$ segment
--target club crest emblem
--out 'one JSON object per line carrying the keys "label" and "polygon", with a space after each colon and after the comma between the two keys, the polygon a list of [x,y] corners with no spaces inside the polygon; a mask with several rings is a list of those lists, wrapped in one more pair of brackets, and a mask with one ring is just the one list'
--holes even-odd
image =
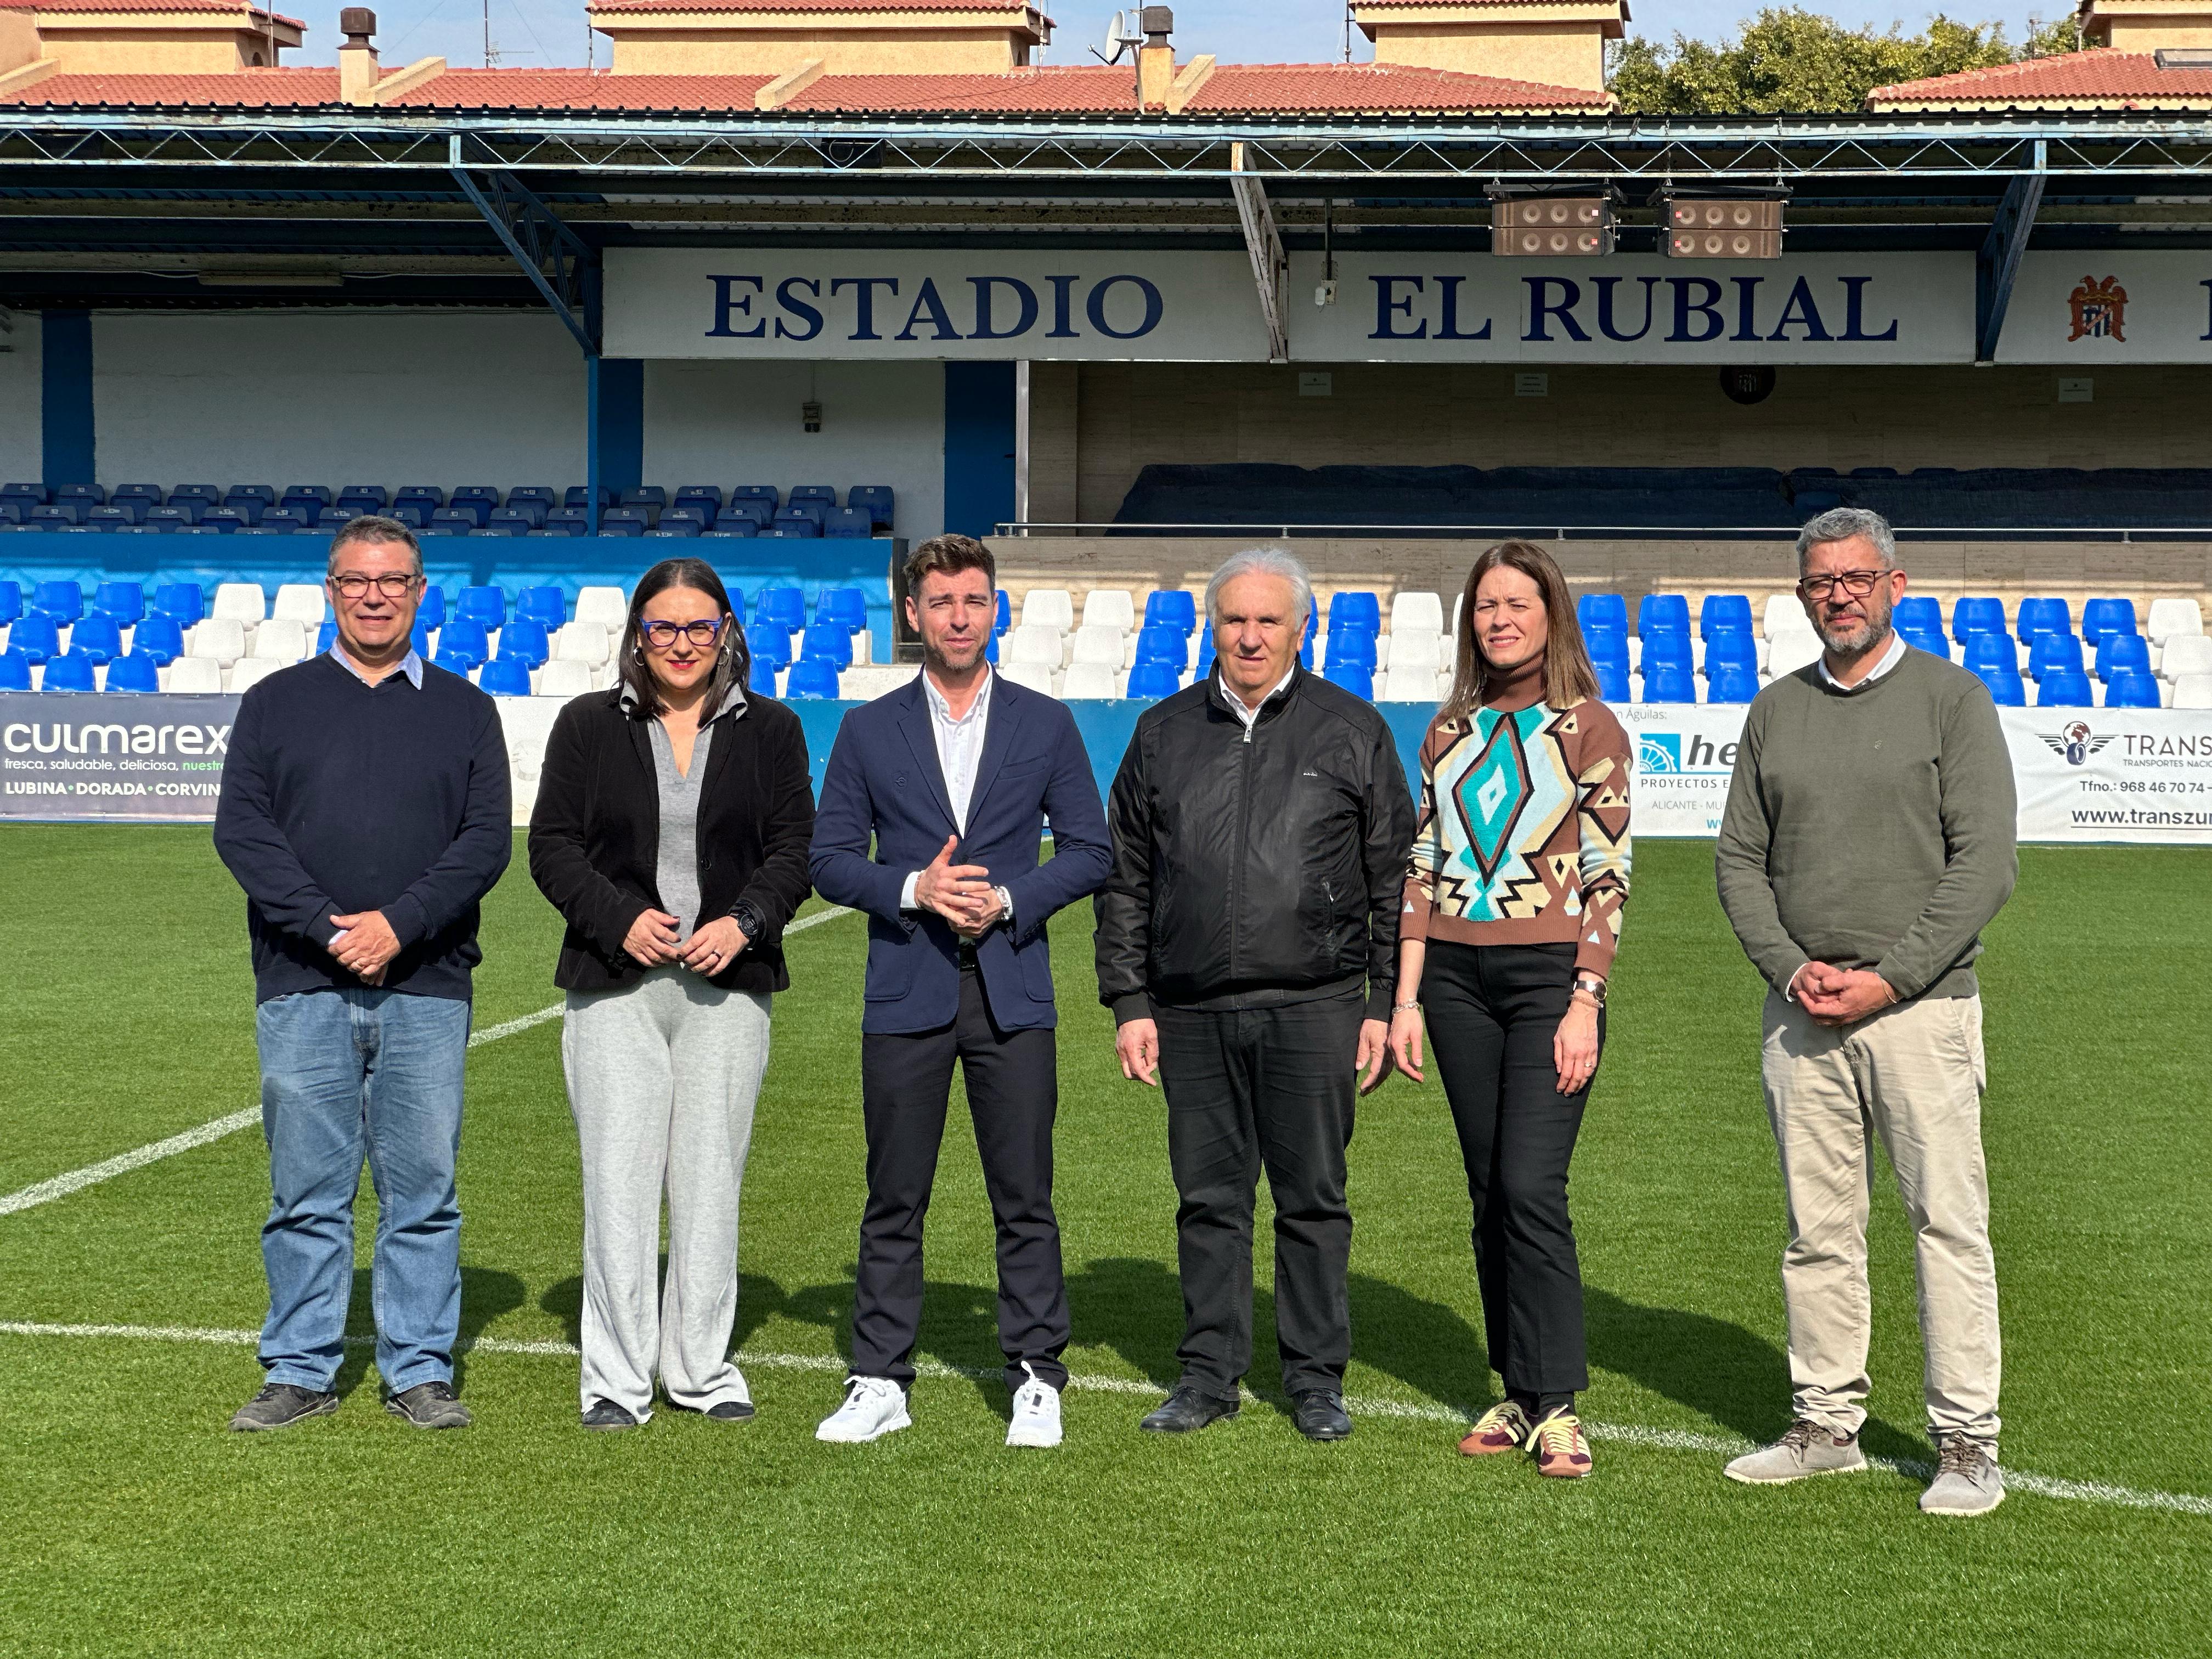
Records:
{"label": "club crest emblem", "polygon": [[2100,280],[2086,276],[2068,298],[2072,324],[2069,343],[2088,337],[2123,341],[2128,294],[2113,276]]}

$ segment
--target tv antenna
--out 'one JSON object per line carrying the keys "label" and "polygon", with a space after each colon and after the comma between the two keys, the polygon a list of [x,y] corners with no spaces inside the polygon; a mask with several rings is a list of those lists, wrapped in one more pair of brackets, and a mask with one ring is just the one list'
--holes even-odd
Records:
{"label": "tv antenna", "polygon": [[1141,15],[1136,11],[1117,10],[1110,17],[1106,27],[1103,51],[1097,47],[1091,48],[1091,54],[1110,67],[1120,63],[1126,53],[1142,46],[1145,37],[1141,26]]}

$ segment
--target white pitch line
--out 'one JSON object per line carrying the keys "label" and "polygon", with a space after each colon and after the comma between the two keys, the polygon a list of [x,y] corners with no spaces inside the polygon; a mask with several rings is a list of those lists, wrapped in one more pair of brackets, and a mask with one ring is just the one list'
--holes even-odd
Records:
{"label": "white pitch line", "polygon": [[[40,1206],[129,1172],[209,1144],[261,1121],[261,1109],[258,1105],[233,1113],[96,1164],[44,1180],[0,1198],[0,1218]],[[524,1032],[562,1016],[564,1002],[473,1032],[467,1045],[472,1048]],[[790,924],[784,932],[787,938],[854,912],[842,907],[830,907]]]}
{"label": "white pitch line", "polygon": [[[2054,1499],[2212,1517],[2212,1496],[2130,1488],[2109,1483],[2049,1477],[2008,1467],[2002,1472],[2008,1490]],[[0,1321],[0,1335],[44,1338],[108,1339],[256,1347],[260,1335],[247,1329]],[[1741,1438],[1625,1424],[1584,1423],[1590,1438],[1649,1449],[1729,1456],[1750,1449],[1752,1443]],[[1465,1425],[1474,1413],[1441,1404],[1346,1395],[1346,1408],[1355,1415]],[[735,1357],[744,1367],[842,1375],[848,1363],[841,1356],[740,1351]],[[459,1343],[461,1352],[576,1358],[578,1346],[564,1341],[477,1337]],[[1168,1390],[1150,1382],[1117,1376],[1070,1375],[1069,1386],[1079,1391],[1158,1398]],[[997,1368],[957,1366],[926,1359],[915,1362],[919,1376],[933,1379],[992,1380],[1001,1375]],[[1927,1479],[1934,1466],[1917,1462],[1869,1458],[1869,1468],[1915,1479]],[[348,1334],[342,1340],[348,1347],[374,1347],[374,1337]],[[1246,1390],[1247,1401],[1263,1398]]]}

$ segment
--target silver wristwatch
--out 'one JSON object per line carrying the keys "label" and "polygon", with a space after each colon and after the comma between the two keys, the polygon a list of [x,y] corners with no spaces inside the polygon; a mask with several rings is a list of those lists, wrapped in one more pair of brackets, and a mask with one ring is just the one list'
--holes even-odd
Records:
{"label": "silver wristwatch", "polygon": [[1589,995],[1601,1011],[1607,1006],[1607,982],[1605,979],[1591,975],[1577,975],[1573,982],[1573,990]]}

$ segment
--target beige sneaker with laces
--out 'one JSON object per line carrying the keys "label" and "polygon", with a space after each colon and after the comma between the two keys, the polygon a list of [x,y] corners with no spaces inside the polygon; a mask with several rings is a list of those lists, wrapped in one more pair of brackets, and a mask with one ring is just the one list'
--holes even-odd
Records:
{"label": "beige sneaker with laces", "polygon": [[1859,1472],[1869,1467],[1856,1436],[1840,1437],[1822,1425],[1801,1418],[1777,1443],[1734,1459],[1723,1471],[1729,1479],[1744,1484],[1784,1484],[1817,1475]]}
{"label": "beige sneaker with laces", "polygon": [[2005,1489],[1995,1446],[1958,1435],[1946,1436],[1940,1443],[1940,1462],[1936,1479],[1923,1494],[1918,1505],[1923,1513],[1961,1516],[1978,1516],[1992,1510],[2003,1501]]}
{"label": "beige sneaker with laces", "polygon": [[1533,1431],[1532,1449],[1540,1474],[1549,1478],[1577,1479],[1588,1477],[1594,1469],[1589,1443],[1577,1418],[1571,1411],[1556,1411],[1537,1423]]}
{"label": "beige sneaker with laces", "polygon": [[1469,1456],[1500,1454],[1518,1449],[1526,1444],[1534,1425],[1519,1403],[1507,1399],[1483,1413],[1459,1443],[1458,1451]]}

